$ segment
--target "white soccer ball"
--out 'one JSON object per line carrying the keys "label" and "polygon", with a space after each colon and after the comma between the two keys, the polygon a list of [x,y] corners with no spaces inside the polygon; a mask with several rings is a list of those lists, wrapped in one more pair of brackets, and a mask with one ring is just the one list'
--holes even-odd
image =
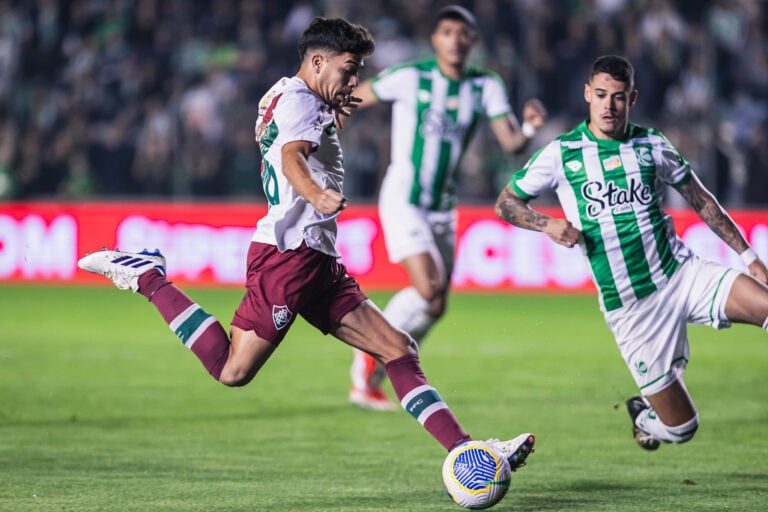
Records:
{"label": "white soccer ball", "polygon": [[511,476],[511,471],[508,461],[497,453],[491,445],[482,441],[473,440],[462,444],[450,451],[444,462],[442,470],[443,483],[447,493],[456,504],[469,509],[484,509],[493,506],[503,498],[509,489]]}

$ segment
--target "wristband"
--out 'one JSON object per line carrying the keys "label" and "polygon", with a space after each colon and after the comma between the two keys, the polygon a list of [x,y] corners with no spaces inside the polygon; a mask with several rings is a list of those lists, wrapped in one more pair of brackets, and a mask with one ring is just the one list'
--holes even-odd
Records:
{"label": "wristband", "polygon": [[748,249],[741,253],[740,257],[744,263],[744,264],[748,266],[758,259],[758,256],[752,248],[748,248]]}
{"label": "wristband", "polygon": [[535,135],[536,131],[536,129],[532,124],[527,121],[526,121],[521,125],[521,130],[523,134],[526,138],[531,138]]}

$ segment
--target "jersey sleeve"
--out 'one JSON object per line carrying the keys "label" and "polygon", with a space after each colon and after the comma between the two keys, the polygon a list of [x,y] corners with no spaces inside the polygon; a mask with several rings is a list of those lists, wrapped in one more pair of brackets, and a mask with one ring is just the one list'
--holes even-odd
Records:
{"label": "jersey sleeve", "polygon": [[557,186],[557,175],[561,166],[559,143],[555,141],[535,152],[524,168],[514,173],[509,184],[512,189],[522,198],[527,200],[535,198],[547,190],[554,190]]}
{"label": "jersey sleeve", "polygon": [[305,141],[310,142],[315,146],[319,146],[328,115],[322,112],[322,104],[310,94],[287,94],[282,97],[275,109],[274,118],[279,130],[279,134],[283,144],[295,141]]}
{"label": "jersey sleeve", "polygon": [[507,89],[498,74],[490,72],[486,78],[483,90],[483,95],[482,100],[486,115],[489,119],[493,119],[507,115],[513,115],[512,109],[509,102]]}
{"label": "jersey sleeve", "polygon": [[690,165],[679,153],[676,149],[661,132],[654,132],[659,141],[656,151],[660,165],[658,166],[660,179],[667,184],[677,188],[686,183],[691,178],[691,169]]}
{"label": "jersey sleeve", "polygon": [[403,99],[407,93],[413,94],[412,91],[416,90],[416,83],[417,73],[415,68],[399,66],[395,66],[384,70],[371,79],[371,83],[372,89],[378,100],[382,102],[392,102]]}

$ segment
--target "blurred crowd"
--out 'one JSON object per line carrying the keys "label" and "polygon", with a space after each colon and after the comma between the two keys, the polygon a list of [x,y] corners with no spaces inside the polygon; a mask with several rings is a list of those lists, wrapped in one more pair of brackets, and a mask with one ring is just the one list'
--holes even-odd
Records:
{"label": "blurred crowd", "polygon": [[[369,27],[378,46],[361,74],[362,79],[389,65],[431,54],[429,36],[432,14],[445,3],[459,3],[475,11],[482,34],[471,60],[498,72],[509,88],[511,102],[518,112],[526,98],[538,97],[546,104],[551,117],[528,149],[532,150],[584,119],[583,87],[591,61],[603,53],[617,53],[629,57],[636,67],[639,98],[632,120],[660,128],[697,170],[703,181],[728,207],[768,206],[768,7],[763,0],[490,0],[439,2],[423,0],[327,0],[305,1],[225,0],[0,0],[0,199],[167,198],[259,199],[262,195],[259,175],[260,157],[253,135],[258,99],[278,77],[294,74],[298,67],[297,38],[314,15],[341,16]],[[379,107],[356,113],[342,133],[348,179],[347,196],[363,201],[372,199],[389,158],[389,108]],[[463,165],[461,197],[467,202],[490,202],[531,152],[515,159],[503,156],[485,128],[475,142]]]}

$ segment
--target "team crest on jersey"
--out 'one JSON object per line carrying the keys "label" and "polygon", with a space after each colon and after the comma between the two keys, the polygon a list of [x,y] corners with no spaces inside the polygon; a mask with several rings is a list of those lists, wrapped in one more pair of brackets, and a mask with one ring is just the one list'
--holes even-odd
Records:
{"label": "team crest on jersey", "polygon": [[582,162],[576,161],[569,161],[565,164],[571,172],[578,172],[583,166]]}
{"label": "team crest on jersey", "polygon": [[635,151],[638,162],[640,166],[648,167],[653,165],[653,160],[650,148],[644,147],[638,147]]}
{"label": "team crest on jersey", "polygon": [[281,330],[289,323],[292,318],[293,314],[286,305],[279,306],[277,305],[273,305],[272,310],[272,316],[274,324],[277,330]]}

